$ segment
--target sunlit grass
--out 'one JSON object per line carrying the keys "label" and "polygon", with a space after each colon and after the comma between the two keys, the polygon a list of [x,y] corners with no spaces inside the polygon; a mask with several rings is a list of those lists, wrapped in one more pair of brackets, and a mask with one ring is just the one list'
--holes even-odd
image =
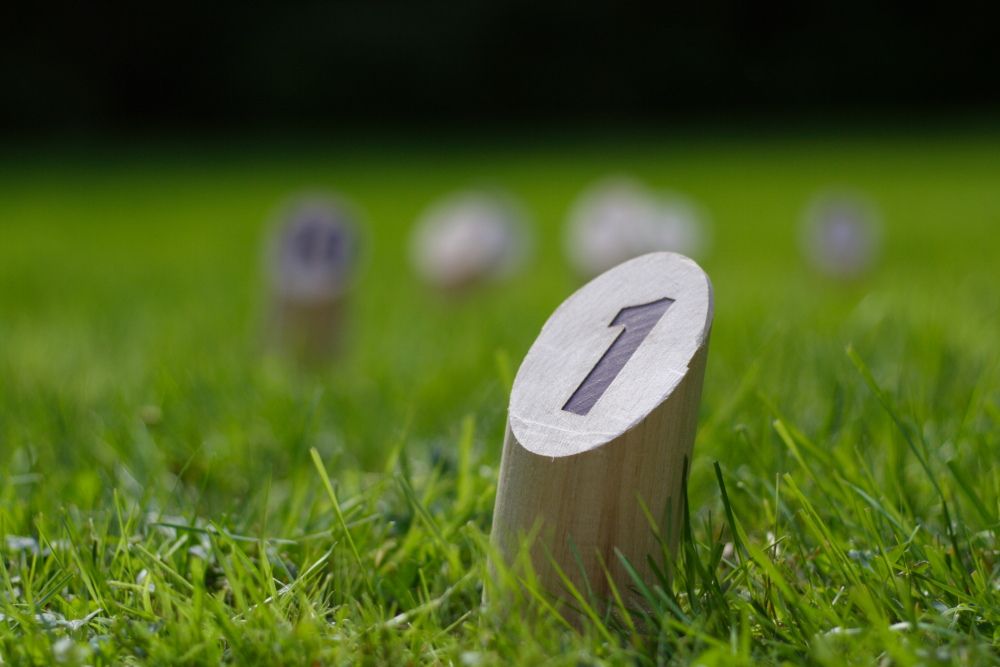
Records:
{"label": "sunlit grass", "polygon": [[[224,155],[204,166],[193,160],[125,157],[95,166],[53,159],[1,172],[0,212],[0,655],[6,663],[529,664],[1000,664],[1000,433],[999,290],[1000,161],[996,137],[946,142],[748,143],[526,151],[302,152],[302,158]],[[619,584],[611,600],[595,600],[583,590],[558,603],[540,592],[523,566],[502,570],[484,607],[488,539],[508,392],[517,365],[547,314],[577,285],[561,256],[560,224],[573,195],[593,178],[623,170],[697,198],[713,216],[714,250],[703,264],[715,283],[716,317],[681,548],[656,568],[673,575]],[[262,352],[260,274],[262,224],[283,196],[316,185],[342,190],[367,212],[372,245],[353,305],[349,355],[328,365],[305,370]],[[406,230],[423,205],[448,188],[499,183],[523,198],[537,219],[539,258],[515,282],[450,302],[425,293],[406,267]],[[865,283],[841,286],[813,277],[797,255],[796,219],[812,192],[833,183],[861,188],[879,204],[887,223],[887,248],[879,270]]]}

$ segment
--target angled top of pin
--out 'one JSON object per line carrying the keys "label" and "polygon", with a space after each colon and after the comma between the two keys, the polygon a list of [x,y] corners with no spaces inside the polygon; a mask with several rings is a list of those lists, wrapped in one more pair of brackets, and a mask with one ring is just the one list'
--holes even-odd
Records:
{"label": "angled top of pin", "polygon": [[283,297],[300,301],[322,301],[337,297],[349,287],[355,271],[359,253],[359,232],[349,207],[336,199],[320,196],[308,196],[293,200],[279,216],[279,227],[272,239],[269,251],[270,272],[273,289]]}
{"label": "angled top of pin", "polygon": [[702,256],[709,246],[710,228],[705,213],[694,202],[679,194],[652,190],[629,178],[614,178],[599,182],[583,192],[571,209],[567,222],[566,249],[573,266],[581,276],[593,277],[629,259],[652,252],[669,251],[696,257]]}
{"label": "angled top of pin", "polygon": [[552,457],[570,456],[602,446],[636,425],[670,396],[686,375],[691,361],[707,341],[713,317],[712,286],[707,276],[693,260],[674,253],[658,252],[632,259],[595,278],[564,301],[545,324],[518,371],[511,394],[509,414],[511,431],[521,446],[535,454]]}
{"label": "angled top of pin", "polygon": [[530,251],[530,237],[526,216],[520,205],[511,197],[501,192],[471,190],[452,194],[436,202],[424,212],[414,229],[411,250],[411,259],[419,275],[432,286],[444,291],[457,292],[472,287],[496,281],[511,275],[523,264]]}

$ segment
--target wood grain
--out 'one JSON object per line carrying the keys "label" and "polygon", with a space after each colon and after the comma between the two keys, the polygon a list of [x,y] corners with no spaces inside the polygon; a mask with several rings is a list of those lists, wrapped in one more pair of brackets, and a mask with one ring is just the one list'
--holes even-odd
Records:
{"label": "wood grain", "polygon": [[[552,564],[558,565],[580,590],[589,589],[602,596],[610,591],[601,564],[605,564],[622,593],[632,585],[614,550],[619,549],[643,576],[648,576],[647,556],[663,560],[657,531],[670,549],[675,547],[681,526],[683,477],[692,450],[713,313],[712,290],[707,276],[692,260],[672,253],[652,253],[624,263],[593,280],[567,299],[548,320],[518,371],[512,391],[491,538],[501,558],[512,563],[525,535],[539,531],[531,549],[532,562],[543,588],[558,596],[564,588]],[[665,300],[672,301],[584,415],[565,409],[571,398],[624,332],[614,325],[622,310]],[[633,325],[646,326],[649,320],[633,320]],[[654,525],[642,509],[646,505]]]}

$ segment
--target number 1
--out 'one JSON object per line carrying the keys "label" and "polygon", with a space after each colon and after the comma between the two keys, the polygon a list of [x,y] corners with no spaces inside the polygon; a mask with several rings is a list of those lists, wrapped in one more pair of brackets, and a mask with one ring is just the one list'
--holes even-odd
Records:
{"label": "number 1", "polygon": [[623,308],[608,326],[622,326],[623,330],[618,336],[561,409],[582,416],[587,415],[621,371],[638,348],[675,300],[668,298],[663,298],[649,303]]}

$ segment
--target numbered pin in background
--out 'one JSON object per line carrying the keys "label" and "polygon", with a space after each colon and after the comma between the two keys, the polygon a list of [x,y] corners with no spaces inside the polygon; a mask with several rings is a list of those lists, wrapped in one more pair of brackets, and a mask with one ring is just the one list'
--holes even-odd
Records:
{"label": "numbered pin in background", "polygon": [[584,191],[572,207],[567,221],[566,252],[575,270],[582,276],[592,277],[634,257],[657,251],[670,251],[694,257],[703,257],[708,248],[710,236],[705,214],[689,199],[673,193],[655,192],[630,179],[616,178],[602,181]]}
{"label": "numbered pin in background", "polygon": [[527,534],[538,532],[529,554],[542,588],[557,596],[565,595],[564,576],[578,589],[602,596],[610,592],[605,567],[623,595],[634,586],[617,553],[621,553],[640,575],[651,579],[649,560],[662,561],[661,542],[675,549],[682,526],[685,476],[690,464],[713,315],[712,287],[707,276],[692,259],[663,251],[632,259],[595,278],[567,299],[546,322],[519,369],[511,393],[491,537],[491,541],[506,565],[512,566]]}
{"label": "numbered pin in background", "polygon": [[453,194],[431,205],[416,222],[411,242],[411,260],[418,275],[429,285],[442,292],[453,294],[500,281],[514,274],[525,264],[531,249],[531,239],[526,216],[522,208],[508,195],[487,191],[466,191]]}
{"label": "numbered pin in background", "polygon": [[864,277],[872,271],[878,259],[881,248],[882,234],[881,218],[874,203],[859,194],[848,192],[826,192],[813,198],[804,214],[801,229],[801,245],[807,261],[815,271],[828,278],[839,281],[855,281]]}
{"label": "numbered pin in background", "polygon": [[343,341],[346,315],[347,298],[356,278],[361,244],[360,230],[352,209],[340,200],[331,196],[301,196],[288,203],[280,213],[267,248],[267,269],[269,288],[268,338],[272,347],[305,360],[317,360],[329,357],[337,352]]}

